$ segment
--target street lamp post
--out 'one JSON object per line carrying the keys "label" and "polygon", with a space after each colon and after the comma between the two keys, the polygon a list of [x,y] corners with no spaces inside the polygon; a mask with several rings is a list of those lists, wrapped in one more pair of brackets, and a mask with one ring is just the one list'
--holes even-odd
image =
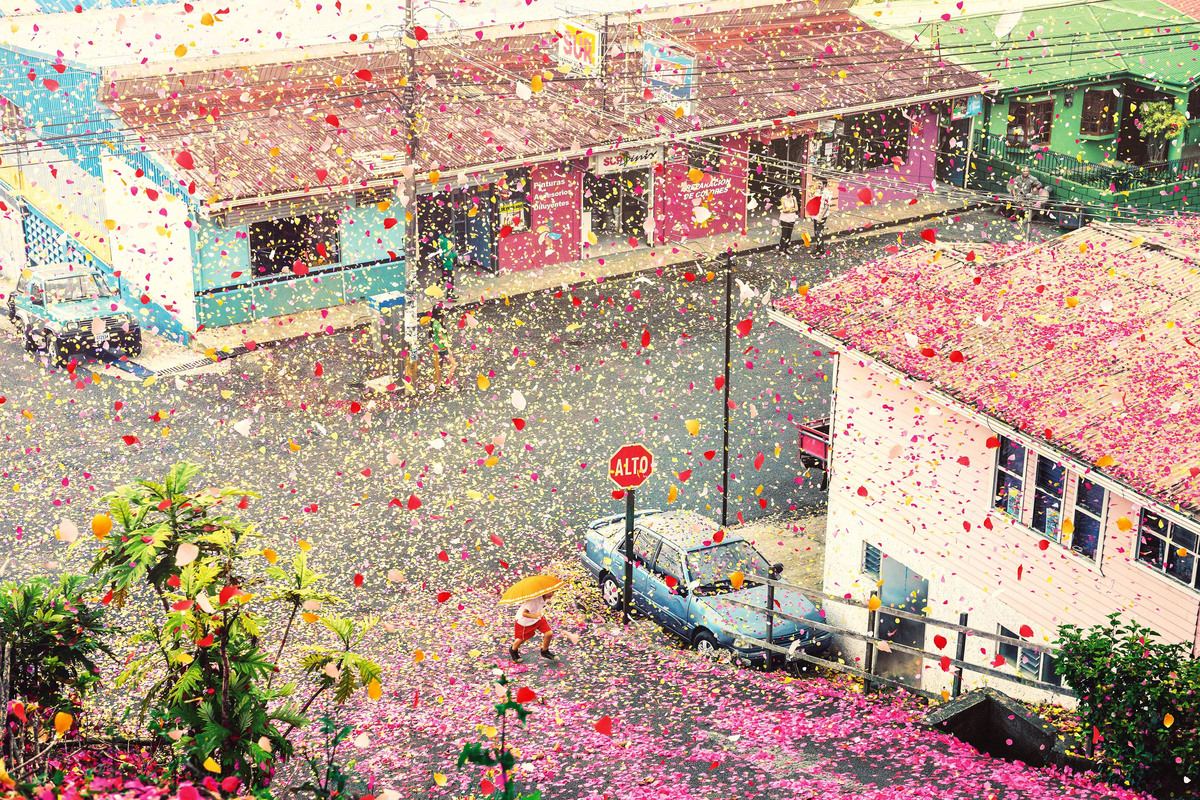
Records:
{"label": "street lamp post", "polygon": [[721,492],[721,527],[727,527],[728,500],[729,450],[731,353],[731,305],[734,264],[732,253],[726,252],[719,256],[724,266],[724,282],[725,304],[724,331],[723,418],[722,475]]}
{"label": "street lamp post", "polygon": [[405,259],[404,276],[404,327],[405,347],[404,354],[406,391],[411,394],[415,391],[417,334],[416,296],[413,290],[418,274],[416,168],[419,143],[416,130],[416,82],[417,74],[415,38],[415,11],[414,0],[406,0],[405,7],[406,18],[402,42],[406,52],[406,71],[403,89],[403,108],[406,137],[406,155],[404,171],[406,203],[404,242]]}

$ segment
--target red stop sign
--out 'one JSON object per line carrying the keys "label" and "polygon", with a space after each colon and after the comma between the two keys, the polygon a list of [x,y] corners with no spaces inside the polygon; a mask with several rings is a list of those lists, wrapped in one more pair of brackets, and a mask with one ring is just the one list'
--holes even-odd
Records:
{"label": "red stop sign", "polygon": [[653,473],[653,456],[643,445],[626,445],[618,450],[610,460],[610,466],[609,475],[612,480],[624,489],[631,489],[639,486]]}

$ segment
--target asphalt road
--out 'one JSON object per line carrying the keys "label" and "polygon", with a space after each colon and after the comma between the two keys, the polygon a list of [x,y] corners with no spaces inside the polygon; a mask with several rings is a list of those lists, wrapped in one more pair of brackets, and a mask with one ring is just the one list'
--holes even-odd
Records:
{"label": "asphalt road", "polygon": [[[656,473],[638,493],[639,507],[686,508],[720,516],[723,393],[716,386],[724,365],[724,282],[692,267],[632,276],[475,307],[455,336],[460,365],[455,388],[411,399],[370,393],[362,385],[374,372],[366,331],[356,330],[283,344],[236,358],[228,375],[163,378],[148,386],[106,379],[94,382],[86,369],[50,371],[24,354],[10,328],[0,338],[3,378],[0,529],[9,576],[59,569],[63,547],[52,535],[62,515],[85,523],[106,490],[131,480],[160,476],[178,459],[202,463],[205,483],[237,486],[263,494],[247,511],[269,537],[312,541],[315,560],[340,579],[359,571],[382,586],[386,570],[468,586],[496,586],[578,548],[578,529],[594,518],[622,512],[606,473],[609,456],[625,442],[643,442],[656,456]],[[838,241],[828,256],[764,254],[740,258],[737,273],[752,288],[735,290],[733,308],[728,523],[820,505],[819,476],[798,463],[797,425],[823,415],[828,403],[827,358],[798,335],[768,322],[762,300],[883,255],[883,247],[935,226],[941,240],[1009,234],[997,216],[976,211],[954,222],[943,220]],[[434,558],[441,549],[453,556],[448,564]],[[688,433],[688,420],[698,421],[698,435]],[[747,336],[735,328],[752,319]]]}

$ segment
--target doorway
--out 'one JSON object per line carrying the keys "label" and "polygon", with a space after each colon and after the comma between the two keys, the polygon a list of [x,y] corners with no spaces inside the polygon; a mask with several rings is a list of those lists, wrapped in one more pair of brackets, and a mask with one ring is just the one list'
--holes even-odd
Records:
{"label": "doorway", "polygon": [[[884,555],[880,565],[880,575],[882,582],[880,597],[883,606],[925,616],[928,599],[928,581],[895,559]],[[920,656],[898,651],[885,652],[876,650],[876,674],[920,688],[923,670],[923,660]],[[891,616],[881,611],[878,622],[879,637],[899,644],[923,649],[925,637],[925,623]]]}
{"label": "doorway", "polygon": [[599,175],[589,172],[584,174],[582,211],[585,236],[589,231],[596,237],[598,245],[612,244],[632,238],[641,241],[646,241],[645,223],[649,212],[652,190],[652,177],[649,170],[640,169]]}
{"label": "doorway", "polygon": [[962,187],[964,184],[971,131],[971,118],[948,121],[943,125],[939,125],[939,139],[936,160],[936,177],[940,182]]}
{"label": "doorway", "polygon": [[783,136],[766,143],[753,138],[750,142],[749,157],[748,192],[750,201],[749,208],[756,214],[773,214],[781,198],[790,187],[798,198],[804,195],[804,178],[809,146],[809,137],[804,135]]}
{"label": "doorway", "polygon": [[1117,148],[1117,160],[1133,165],[1143,165],[1149,161],[1146,141],[1141,138],[1137,125],[1137,120],[1140,116],[1139,110],[1141,105],[1148,102],[1173,101],[1169,95],[1137,84],[1125,84]]}

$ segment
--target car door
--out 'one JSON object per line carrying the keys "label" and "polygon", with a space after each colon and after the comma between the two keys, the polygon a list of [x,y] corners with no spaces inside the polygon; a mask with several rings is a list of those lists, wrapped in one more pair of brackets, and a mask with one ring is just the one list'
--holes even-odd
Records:
{"label": "car door", "polygon": [[649,601],[649,594],[651,580],[650,575],[661,541],[657,535],[644,528],[639,528],[635,530],[634,549],[634,574],[633,592],[634,606],[645,613],[653,613]]}
{"label": "car door", "polygon": [[663,541],[648,580],[650,606],[652,615],[665,627],[685,637],[691,628],[688,619],[686,589],[687,579],[682,552],[670,543]]}
{"label": "car door", "polygon": [[9,313],[10,318],[14,318],[17,310],[17,298],[24,297],[27,292],[29,280],[24,271],[22,271],[14,289],[10,294],[8,299]]}

